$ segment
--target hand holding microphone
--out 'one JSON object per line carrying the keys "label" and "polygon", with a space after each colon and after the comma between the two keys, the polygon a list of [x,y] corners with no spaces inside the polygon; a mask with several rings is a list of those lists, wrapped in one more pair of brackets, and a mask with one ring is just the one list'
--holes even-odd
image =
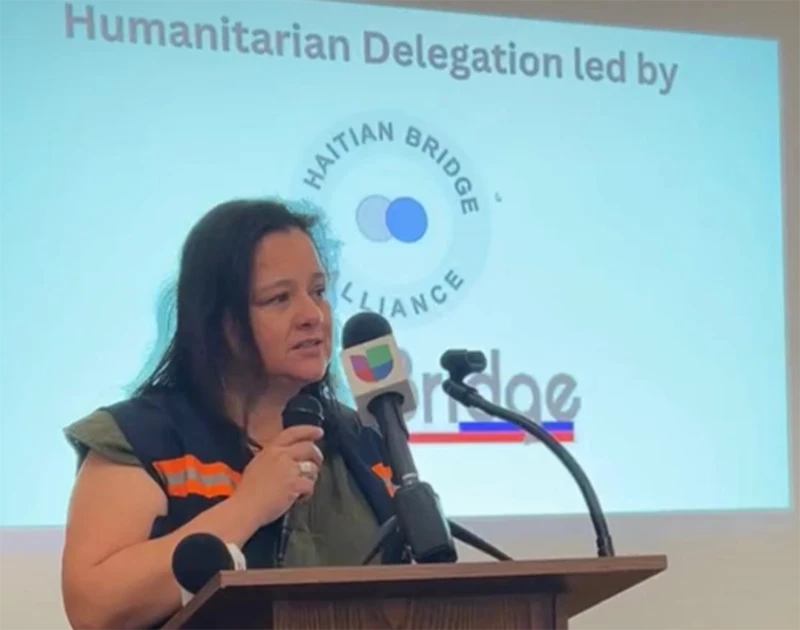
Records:
{"label": "hand holding microphone", "polygon": [[260,521],[262,525],[273,521],[281,516],[299,499],[306,498],[312,494],[323,459],[322,454],[314,442],[322,437],[322,431],[319,427],[309,426],[296,426],[282,431],[275,439],[268,443],[254,457],[245,469],[235,496],[240,497],[250,504],[260,506]]}
{"label": "hand holding microphone", "polygon": [[283,414],[284,430],[258,452],[247,466],[235,494],[243,503],[259,507],[259,524],[266,525],[285,515],[296,502],[312,496],[324,456],[315,442],[322,438],[322,410],[319,401],[308,395],[299,395],[290,401]]}

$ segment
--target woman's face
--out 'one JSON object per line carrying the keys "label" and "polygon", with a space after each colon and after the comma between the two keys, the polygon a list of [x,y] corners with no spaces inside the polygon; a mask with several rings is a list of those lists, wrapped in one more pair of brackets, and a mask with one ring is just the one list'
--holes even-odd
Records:
{"label": "woman's face", "polygon": [[311,239],[301,230],[293,229],[288,231],[272,233],[262,238],[255,252],[251,291],[250,316],[254,337],[270,383],[280,383],[294,389],[319,380],[324,376],[331,355],[331,317],[330,306],[326,298],[326,278]]}

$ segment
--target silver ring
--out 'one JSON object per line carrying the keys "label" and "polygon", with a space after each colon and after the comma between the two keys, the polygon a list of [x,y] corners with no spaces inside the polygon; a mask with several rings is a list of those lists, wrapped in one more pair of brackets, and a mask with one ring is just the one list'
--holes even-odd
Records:
{"label": "silver ring", "polygon": [[307,460],[299,462],[299,473],[301,476],[305,476],[310,478],[313,477],[314,467],[313,462]]}

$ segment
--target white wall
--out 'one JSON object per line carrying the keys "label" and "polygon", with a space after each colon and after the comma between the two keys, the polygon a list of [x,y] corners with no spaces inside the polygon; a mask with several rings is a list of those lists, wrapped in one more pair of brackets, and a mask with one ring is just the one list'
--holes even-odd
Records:
{"label": "white wall", "polygon": [[[618,554],[667,553],[670,565],[666,573],[576,618],[573,628],[610,628],[800,629],[800,526],[796,499],[792,515],[759,514],[621,516],[610,519]],[[441,2],[418,0],[416,4],[504,14],[705,31],[779,36],[782,42],[783,78],[784,179],[786,183],[788,316],[791,361],[790,400],[793,434],[793,481],[796,496],[799,485],[797,431],[800,420],[800,328],[798,176],[800,172],[798,114],[800,110],[798,26],[800,15],[798,2],[633,0],[621,2],[591,1],[530,2],[497,0]],[[67,628],[60,600],[59,568],[60,530],[0,531],[0,628]],[[593,536],[586,519],[525,519],[465,522],[518,558],[593,555]],[[394,4],[415,4],[395,0]]]}

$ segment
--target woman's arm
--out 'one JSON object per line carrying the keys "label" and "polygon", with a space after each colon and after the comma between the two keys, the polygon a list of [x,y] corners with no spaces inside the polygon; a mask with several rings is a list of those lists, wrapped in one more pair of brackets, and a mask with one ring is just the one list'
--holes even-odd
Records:
{"label": "woman's arm", "polygon": [[94,453],[89,453],[78,475],[70,503],[62,565],[62,589],[67,617],[74,628],[144,628],[174,613],[180,606],[180,591],[171,569],[172,551],[186,535],[196,532],[211,532],[226,542],[242,546],[260,526],[260,516],[255,505],[235,495],[206,511],[173,533],[155,540],[148,540],[153,522],[157,517],[166,513],[167,500],[162,490],[142,468],[116,464]]}
{"label": "woman's arm", "polygon": [[[180,608],[180,588],[172,573],[171,562],[174,549],[185,536],[197,532],[212,533],[224,541],[242,547],[258,528],[282,516],[298,498],[309,496],[313,491],[322,455],[314,443],[322,437],[322,429],[309,424],[285,429],[253,458],[246,468],[234,494],[167,536],[149,540],[154,519],[167,512],[167,499],[158,484],[140,467],[114,463],[93,451],[88,454],[79,472],[70,502],[62,564],[62,589],[67,616],[73,628],[143,628],[163,619]],[[312,475],[303,474],[298,462],[312,462]]]}

